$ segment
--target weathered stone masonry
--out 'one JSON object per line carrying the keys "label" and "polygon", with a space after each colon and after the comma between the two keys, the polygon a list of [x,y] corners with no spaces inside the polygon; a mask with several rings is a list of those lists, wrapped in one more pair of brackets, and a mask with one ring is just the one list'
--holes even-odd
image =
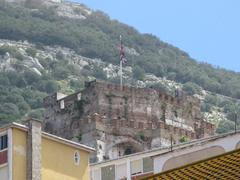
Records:
{"label": "weathered stone masonry", "polygon": [[100,82],[91,82],[86,84],[86,87],[83,91],[67,96],[57,93],[44,99],[44,105],[46,109],[45,114],[44,127],[46,131],[70,139],[77,141],[96,148],[97,152],[93,157],[92,161],[100,161],[104,159],[113,158],[132,153],[163,146],[169,146],[171,134],[174,143],[178,143],[181,137],[185,137],[189,139],[201,138],[213,134],[213,125],[204,121],[200,111],[200,102],[197,98],[188,96],[174,97],[168,95],[158,90],[149,88],[137,88],[124,86],[121,92],[119,85],[108,84]]}

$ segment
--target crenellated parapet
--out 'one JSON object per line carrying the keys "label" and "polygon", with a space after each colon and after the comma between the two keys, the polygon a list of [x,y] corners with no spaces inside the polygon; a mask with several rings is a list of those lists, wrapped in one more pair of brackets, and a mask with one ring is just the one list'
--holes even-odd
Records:
{"label": "crenellated parapet", "polygon": [[[120,86],[101,82],[86,82],[85,89],[68,96],[62,94],[56,93],[44,99],[44,106],[46,110],[44,123],[46,129],[53,133],[91,145],[98,149],[101,156],[97,153],[98,160],[104,158],[110,158],[117,157],[126,153],[138,151],[139,148],[135,149],[133,143],[130,148],[123,142],[117,145],[113,145],[107,152],[100,148],[109,143],[111,144],[118,139],[131,139],[131,144],[135,141],[142,143],[143,149],[148,149],[165,145],[169,145],[171,138],[174,143],[179,143],[182,137],[188,140],[205,137],[213,134],[214,130],[214,126],[207,122],[203,121],[202,115],[200,109],[200,100],[194,97],[187,96],[183,95],[175,97],[169,95],[159,90],[150,88],[140,88],[125,86],[121,90]],[[119,154],[117,152],[120,147]]]}

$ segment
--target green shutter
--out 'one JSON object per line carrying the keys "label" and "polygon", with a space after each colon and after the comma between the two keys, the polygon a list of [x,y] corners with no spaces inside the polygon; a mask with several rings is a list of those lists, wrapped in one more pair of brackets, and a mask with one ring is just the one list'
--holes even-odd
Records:
{"label": "green shutter", "polygon": [[153,159],[150,157],[145,157],[147,158],[143,158],[143,170],[144,174],[145,172],[149,172],[153,171]]}
{"label": "green shutter", "polygon": [[103,167],[101,169],[101,176],[102,178],[100,179],[105,180],[114,180],[115,178],[115,166],[113,165],[109,166]]}

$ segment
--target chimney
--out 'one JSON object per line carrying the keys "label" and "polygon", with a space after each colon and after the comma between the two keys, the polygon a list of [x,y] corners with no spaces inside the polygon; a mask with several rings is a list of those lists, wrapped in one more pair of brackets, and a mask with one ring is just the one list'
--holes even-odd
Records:
{"label": "chimney", "polygon": [[29,129],[28,128],[27,141],[27,180],[41,180],[41,134],[42,122],[39,120],[31,118],[32,119],[27,120],[26,123]]}

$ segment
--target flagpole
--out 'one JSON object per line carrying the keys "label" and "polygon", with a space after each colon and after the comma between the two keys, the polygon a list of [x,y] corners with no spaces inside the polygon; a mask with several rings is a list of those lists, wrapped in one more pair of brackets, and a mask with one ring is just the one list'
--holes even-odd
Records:
{"label": "flagpole", "polygon": [[[121,57],[120,57],[120,89],[122,91],[123,81],[122,81],[122,62],[124,62],[122,61]],[[120,45],[121,47],[120,47],[122,51],[122,36],[120,35]],[[121,55],[120,56],[121,56]]]}
{"label": "flagpole", "polygon": [[122,80],[122,61],[120,61],[120,88],[122,92],[123,81]]}

